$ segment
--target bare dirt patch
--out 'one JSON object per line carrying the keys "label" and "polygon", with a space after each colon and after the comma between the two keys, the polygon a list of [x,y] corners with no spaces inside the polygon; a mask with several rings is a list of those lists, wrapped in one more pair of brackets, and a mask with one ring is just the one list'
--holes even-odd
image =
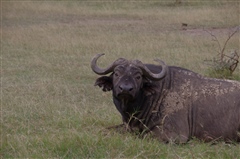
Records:
{"label": "bare dirt patch", "polygon": [[[228,35],[232,33],[232,32],[236,30],[240,30],[240,25],[238,26],[233,27],[221,28],[213,28],[215,27],[210,28],[206,28],[202,27],[203,28],[191,27],[182,27],[182,31],[180,32],[187,34],[195,36],[210,36],[209,32],[217,36],[218,35]],[[239,32],[238,33],[239,35]]]}

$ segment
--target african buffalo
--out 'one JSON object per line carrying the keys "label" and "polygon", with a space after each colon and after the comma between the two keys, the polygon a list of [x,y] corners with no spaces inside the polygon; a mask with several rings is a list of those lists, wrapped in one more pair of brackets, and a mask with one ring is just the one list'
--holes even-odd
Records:
{"label": "african buffalo", "polygon": [[123,58],[118,59],[105,69],[101,68],[96,65],[97,61],[103,54],[98,54],[91,60],[91,67],[94,72],[99,75],[106,75],[112,73],[108,76],[103,76],[97,79],[95,85],[102,87],[102,91],[112,91],[113,101],[117,109],[121,114],[124,125],[131,131],[138,131],[143,134],[151,134],[161,141],[166,142],[184,143],[193,137],[197,138],[206,142],[220,139],[226,141],[231,141],[240,142],[240,82],[236,81],[217,79],[205,77],[186,69],[178,67],[165,65],[161,60],[155,60],[160,65],[144,64],[141,61],[135,60],[130,61]]}

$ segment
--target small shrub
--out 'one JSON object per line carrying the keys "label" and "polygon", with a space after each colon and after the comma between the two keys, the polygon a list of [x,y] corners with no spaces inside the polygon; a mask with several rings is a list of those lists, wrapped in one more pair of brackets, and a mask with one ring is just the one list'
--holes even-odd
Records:
{"label": "small shrub", "polygon": [[228,42],[234,34],[238,32],[240,30],[238,29],[237,29],[229,35],[228,39],[227,39],[222,48],[216,36],[210,32],[206,31],[213,37],[213,41],[217,42],[219,49],[218,53],[216,58],[214,58],[211,60],[204,60],[211,63],[209,64],[211,67],[208,71],[208,75],[215,78],[234,79],[239,79],[240,77],[234,76],[233,73],[236,69],[238,65],[239,61],[239,55],[236,49],[232,52],[227,54],[225,50]]}

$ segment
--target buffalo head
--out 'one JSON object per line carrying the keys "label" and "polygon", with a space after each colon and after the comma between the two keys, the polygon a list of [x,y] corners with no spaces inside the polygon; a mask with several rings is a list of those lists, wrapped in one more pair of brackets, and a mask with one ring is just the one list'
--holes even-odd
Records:
{"label": "buffalo head", "polygon": [[98,54],[92,59],[91,66],[92,69],[96,74],[101,75],[105,75],[109,73],[112,75],[108,76],[103,76],[97,79],[95,85],[102,87],[103,91],[113,91],[113,96],[118,99],[123,100],[131,101],[135,99],[139,94],[146,84],[146,83],[151,81],[152,80],[160,80],[165,77],[167,71],[167,67],[162,61],[158,60],[160,59],[154,60],[160,63],[161,67],[161,72],[157,73],[153,73],[149,68],[140,61],[136,60],[130,61],[123,58],[120,58],[115,61],[106,68],[99,68],[96,63],[99,58],[105,54]]}

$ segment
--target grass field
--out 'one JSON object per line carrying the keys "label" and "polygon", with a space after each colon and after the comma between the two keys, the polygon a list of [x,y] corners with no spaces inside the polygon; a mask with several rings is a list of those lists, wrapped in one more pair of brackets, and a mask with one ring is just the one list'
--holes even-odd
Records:
{"label": "grass field", "polygon": [[[121,134],[104,128],[121,123],[121,118],[114,106],[111,99],[111,93],[104,93],[93,85],[97,76],[90,70],[90,61],[95,54],[102,53],[107,54],[98,62],[102,67],[106,66],[114,60],[120,57],[131,59],[138,59],[146,63],[153,63],[153,59],[158,58],[163,60],[169,65],[175,65],[187,68],[196,72],[206,75],[210,66],[203,61],[217,56],[218,47],[206,30],[214,34],[222,45],[226,40],[230,32],[240,26],[240,6],[239,1],[214,0],[210,1],[184,1],[179,5],[175,5],[174,0],[165,2],[149,1],[151,2],[137,1],[83,1],[79,2],[71,1],[1,1],[1,141],[0,158],[7,158],[175,158],[236,158],[240,158],[240,145],[220,143],[214,145],[196,140],[191,141],[184,145],[164,144],[152,139],[141,139],[131,134]],[[230,51],[235,49],[239,51],[239,31],[228,43],[226,50]],[[235,77],[240,76],[239,65],[234,73]],[[187,28],[182,28],[182,23],[188,23]]]}

